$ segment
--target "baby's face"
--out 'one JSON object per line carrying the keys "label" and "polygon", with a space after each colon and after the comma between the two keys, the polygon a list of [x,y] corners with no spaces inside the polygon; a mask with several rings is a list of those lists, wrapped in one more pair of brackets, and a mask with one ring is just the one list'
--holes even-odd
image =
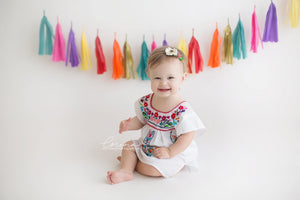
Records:
{"label": "baby's face", "polygon": [[154,93],[159,96],[164,97],[168,97],[177,94],[179,90],[180,86],[185,78],[186,74],[184,73],[183,72],[183,68],[182,64],[180,60],[176,58],[177,59],[168,59],[156,66],[153,66],[149,71],[149,77],[151,81],[151,88],[153,92]]}

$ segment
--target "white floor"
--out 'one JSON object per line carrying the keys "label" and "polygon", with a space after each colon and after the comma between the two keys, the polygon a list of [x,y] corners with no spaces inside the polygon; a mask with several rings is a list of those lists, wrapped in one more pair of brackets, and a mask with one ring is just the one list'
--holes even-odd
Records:
{"label": "white floor", "polygon": [[[295,132],[259,132],[255,134],[243,133],[218,133],[208,132],[197,140],[199,147],[199,162],[200,168],[198,172],[190,172],[185,170],[171,179],[145,177],[135,173],[135,180],[115,185],[108,185],[105,178],[107,170],[116,169],[120,166],[116,158],[120,152],[120,144],[131,138],[137,138],[139,133],[128,133],[121,135],[110,136],[107,129],[100,133],[93,127],[89,127],[94,121],[87,123],[80,123],[81,118],[76,120],[59,118],[52,119],[53,126],[46,128],[44,123],[49,123],[39,119],[35,125],[30,124],[6,128],[12,124],[3,124],[2,128],[11,132],[1,132],[0,200],[67,200],[86,199],[90,200],[97,199],[183,199],[262,200],[280,200],[284,199],[291,200],[300,200],[300,182],[299,135]],[[65,130],[55,128],[64,123]]]}

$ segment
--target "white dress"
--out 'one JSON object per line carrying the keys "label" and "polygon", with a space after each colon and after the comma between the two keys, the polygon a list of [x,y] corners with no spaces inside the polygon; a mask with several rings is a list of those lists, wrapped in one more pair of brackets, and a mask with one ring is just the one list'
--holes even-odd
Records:
{"label": "white dress", "polygon": [[174,143],[180,135],[193,131],[198,131],[196,130],[204,131],[205,127],[197,115],[186,101],[181,102],[181,103],[168,112],[160,112],[151,106],[153,93],[139,99],[135,104],[135,111],[138,119],[145,125],[141,131],[141,138],[133,141],[138,158],[142,162],[154,167],[165,177],[169,177],[178,173],[185,165],[188,166],[197,167],[197,162],[196,160],[198,151],[196,143],[193,141],[185,151],[169,159],[157,159],[153,154],[154,149],[158,147],[168,147]]}

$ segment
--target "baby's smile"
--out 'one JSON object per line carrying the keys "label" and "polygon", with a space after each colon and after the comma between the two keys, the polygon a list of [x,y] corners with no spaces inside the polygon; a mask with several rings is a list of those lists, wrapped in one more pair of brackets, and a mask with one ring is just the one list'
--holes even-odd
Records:
{"label": "baby's smile", "polygon": [[158,91],[163,92],[167,92],[171,90],[170,88],[158,88]]}

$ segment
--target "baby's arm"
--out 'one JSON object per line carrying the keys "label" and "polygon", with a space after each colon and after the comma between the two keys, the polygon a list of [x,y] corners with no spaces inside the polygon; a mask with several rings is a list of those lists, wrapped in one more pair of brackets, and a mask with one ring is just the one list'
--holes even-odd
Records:
{"label": "baby's arm", "polygon": [[141,129],[144,125],[137,117],[136,115],[134,118],[130,118],[126,120],[121,121],[119,128],[119,133],[121,133],[125,131],[133,130],[137,130]]}
{"label": "baby's arm", "polygon": [[170,146],[168,148],[164,147],[157,148],[154,152],[154,156],[160,159],[164,159],[171,158],[179,154],[185,150],[191,143],[194,137],[195,133],[196,132],[191,132],[180,135],[177,139],[176,142]]}

